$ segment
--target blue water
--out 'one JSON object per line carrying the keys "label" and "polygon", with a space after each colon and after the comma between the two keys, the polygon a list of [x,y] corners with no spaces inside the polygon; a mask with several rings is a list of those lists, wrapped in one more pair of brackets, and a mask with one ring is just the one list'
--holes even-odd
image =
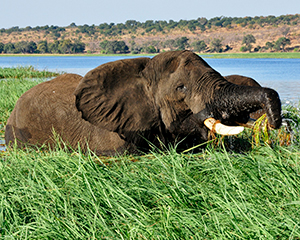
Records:
{"label": "blue water", "polygon": [[[282,102],[290,101],[293,102],[298,102],[300,98],[300,59],[214,59],[206,58],[205,60],[215,69],[223,75],[239,74],[251,77],[258,81],[263,86],[272,88],[279,92]],[[140,56],[131,56],[129,57],[119,56],[43,56],[20,56],[16,57],[0,57],[0,67],[25,66],[31,65],[41,70],[45,69],[51,71],[73,73],[84,75],[89,71],[102,64],[107,62],[127,58],[134,58]]]}

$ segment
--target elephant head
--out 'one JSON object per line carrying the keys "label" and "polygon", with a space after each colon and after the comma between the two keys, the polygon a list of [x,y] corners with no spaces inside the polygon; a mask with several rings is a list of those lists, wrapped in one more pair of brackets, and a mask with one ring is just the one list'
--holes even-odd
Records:
{"label": "elephant head", "polygon": [[[78,85],[75,91],[77,109],[82,113],[82,118],[100,128],[104,128],[117,133],[123,140],[139,145],[145,139],[152,141],[158,136],[164,142],[172,141],[179,135],[188,135],[182,123],[187,119],[192,119],[199,127],[199,138],[207,140],[207,127],[212,130],[218,125],[223,127],[224,125],[235,126],[239,123],[246,123],[250,113],[262,108],[267,114],[270,127],[279,128],[281,124],[281,104],[277,92],[268,88],[236,85],[228,81],[212,68],[199,56],[189,51],[174,51],[159,54],[151,59],[147,58],[141,58],[122,60],[102,65],[86,74]],[[229,130],[237,134],[240,130],[234,131],[235,127],[225,127],[225,132]],[[218,131],[223,135],[223,130]]]}

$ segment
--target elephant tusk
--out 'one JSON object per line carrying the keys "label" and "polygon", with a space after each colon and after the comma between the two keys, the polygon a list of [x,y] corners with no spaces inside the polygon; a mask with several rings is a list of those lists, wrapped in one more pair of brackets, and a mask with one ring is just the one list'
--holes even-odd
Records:
{"label": "elephant tusk", "polygon": [[244,130],[244,127],[242,126],[227,126],[221,123],[215,119],[213,118],[209,118],[204,121],[204,125],[212,131],[217,133],[221,135],[236,135],[240,133]]}

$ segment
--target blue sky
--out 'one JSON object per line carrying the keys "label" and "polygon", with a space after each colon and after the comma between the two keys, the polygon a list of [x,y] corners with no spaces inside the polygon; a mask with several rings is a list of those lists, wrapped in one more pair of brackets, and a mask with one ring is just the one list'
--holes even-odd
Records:
{"label": "blue sky", "polygon": [[32,27],[49,25],[67,26],[74,21],[78,25],[88,24],[88,25],[104,23],[124,23],[128,20],[136,20],[142,22],[149,20],[171,20],[178,21],[181,19],[187,20],[196,19],[199,17],[205,17],[209,19],[218,16],[234,17],[255,16],[265,16],[272,15],[276,16],[300,13],[300,5],[299,0],[287,0],[283,1],[275,0],[198,0],[48,0],[1,0],[0,28],[9,28],[15,26],[23,27],[30,26]]}

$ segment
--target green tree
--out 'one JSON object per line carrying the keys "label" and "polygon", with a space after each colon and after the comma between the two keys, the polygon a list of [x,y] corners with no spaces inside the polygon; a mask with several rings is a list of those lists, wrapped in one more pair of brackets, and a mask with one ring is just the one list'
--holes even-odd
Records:
{"label": "green tree", "polygon": [[148,45],[145,49],[145,52],[150,53],[156,53],[160,51],[153,46],[151,44],[149,47]]}
{"label": "green tree", "polygon": [[59,51],[62,53],[69,53],[69,55],[72,51],[73,45],[71,40],[70,39],[67,39],[63,40],[63,41],[59,43]]}
{"label": "green tree", "polygon": [[249,35],[244,36],[242,43],[243,44],[245,44],[248,51],[251,52],[252,47],[252,43],[255,43],[256,41],[255,37],[251,34],[247,34]]}
{"label": "green tree", "polygon": [[73,53],[80,53],[84,52],[85,48],[85,43],[78,41],[80,40],[75,40],[75,42],[73,44]]}
{"label": "green tree", "polygon": [[31,41],[27,43],[25,51],[27,52],[25,53],[35,53],[37,49],[37,46],[35,42]]}
{"label": "green tree", "polygon": [[282,46],[282,52],[283,51],[285,51],[285,47],[286,45],[290,45],[291,44],[290,39],[283,37],[279,38],[275,43],[275,48],[278,50],[280,50]]}
{"label": "green tree", "polygon": [[210,48],[212,52],[222,52],[222,40],[217,38],[215,38],[211,41],[210,46]]}
{"label": "green tree", "polygon": [[0,53],[2,53],[4,49],[5,44],[1,42],[0,43]]}
{"label": "green tree", "polygon": [[189,39],[186,37],[180,37],[182,38],[177,38],[175,41],[175,45],[177,48],[177,50],[184,50],[189,47],[189,42],[188,44]]}
{"label": "green tree", "polygon": [[48,51],[48,45],[47,41],[40,41],[37,46],[37,51],[41,53],[47,53]]}
{"label": "green tree", "polygon": [[104,53],[108,54],[123,53],[127,53],[129,49],[125,42],[123,41],[110,41],[106,40],[102,42],[100,42],[100,47],[103,51]]}
{"label": "green tree", "polygon": [[26,53],[27,43],[28,42],[22,41],[18,42],[17,41],[14,45],[14,53]]}
{"label": "green tree", "polygon": [[199,52],[204,51],[207,47],[206,43],[202,40],[198,40],[200,41],[196,41],[191,44],[192,48],[193,46],[194,51]]}
{"label": "green tree", "polygon": [[242,46],[240,49],[241,52],[247,52],[248,50],[249,49],[245,46]]}
{"label": "green tree", "polygon": [[175,44],[175,40],[173,39],[169,39],[167,40],[163,43],[163,47],[166,48],[170,48],[171,51],[175,49],[176,48]]}
{"label": "green tree", "polygon": [[275,44],[273,43],[275,42],[269,42],[269,41],[265,44],[266,46],[266,48],[272,50],[273,49]]}
{"label": "green tree", "polygon": [[59,46],[60,42],[57,40],[56,40],[53,42],[48,44],[48,51],[52,53],[59,53]]}
{"label": "green tree", "polygon": [[6,45],[5,43],[4,50],[3,48],[4,53],[14,53],[15,49],[15,47],[13,43],[7,43]]}
{"label": "green tree", "polygon": [[284,36],[285,38],[287,36],[290,30],[290,28],[289,27],[285,27],[282,31],[282,33]]}

